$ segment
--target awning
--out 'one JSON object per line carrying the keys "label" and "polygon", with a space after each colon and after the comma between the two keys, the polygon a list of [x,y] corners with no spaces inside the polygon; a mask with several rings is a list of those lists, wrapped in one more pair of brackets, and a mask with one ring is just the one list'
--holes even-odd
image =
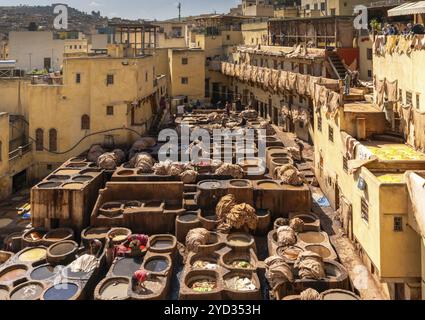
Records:
{"label": "awning", "polygon": [[392,9],[388,10],[388,16],[397,16],[408,15],[421,14],[425,14],[425,1],[419,1],[417,2],[412,2],[403,4]]}

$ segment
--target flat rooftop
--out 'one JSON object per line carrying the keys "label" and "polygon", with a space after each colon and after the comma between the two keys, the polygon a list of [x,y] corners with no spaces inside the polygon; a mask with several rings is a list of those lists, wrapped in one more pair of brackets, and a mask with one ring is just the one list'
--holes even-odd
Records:
{"label": "flat rooftop", "polygon": [[425,161],[425,154],[422,153],[415,150],[411,147],[405,144],[401,144],[383,141],[370,141],[366,142],[361,143],[370,150],[373,155],[377,156],[379,160],[386,161]]}
{"label": "flat rooftop", "polygon": [[355,103],[348,103],[344,104],[344,112],[351,113],[382,113],[382,110],[376,105],[371,103],[363,102],[359,102]]}

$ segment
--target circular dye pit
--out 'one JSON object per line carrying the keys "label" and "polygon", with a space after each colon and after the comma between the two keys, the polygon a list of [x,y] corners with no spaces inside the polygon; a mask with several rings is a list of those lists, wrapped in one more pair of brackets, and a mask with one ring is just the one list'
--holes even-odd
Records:
{"label": "circular dye pit", "polygon": [[52,175],[54,176],[50,176],[47,180],[51,182],[62,182],[70,179],[70,176],[62,175]]}
{"label": "circular dye pit", "polygon": [[65,167],[70,168],[82,168],[87,166],[87,163],[83,162],[74,162],[69,164]]}
{"label": "circular dye pit", "polygon": [[210,260],[202,259],[200,259],[193,262],[192,267],[196,269],[211,270],[216,270],[218,266],[217,261],[212,259]]}
{"label": "circular dye pit", "polygon": [[24,266],[14,265],[16,266],[11,266],[3,270],[0,274],[0,282],[7,282],[14,281],[25,276],[27,272],[27,268],[28,267]]}
{"label": "circular dye pit", "polygon": [[10,300],[38,300],[41,296],[44,289],[42,284],[40,283],[30,282],[18,287],[11,292],[10,296]]}
{"label": "circular dye pit", "polygon": [[100,291],[100,296],[102,300],[119,300],[126,299],[128,296],[129,280],[127,279],[122,278],[118,279],[111,279],[105,283],[102,287]]}
{"label": "circular dye pit", "polygon": [[200,188],[207,189],[217,189],[221,187],[221,183],[217,181],[204,181],[206,182],[201,182],[199,185]]}
{"label": "circular dye pit", "polygon": [[293,261],[297,260],[297,259],[299,255],[303,250],[301,248],[295,247],[279,247],[277,250],[277,255],[288,260]]}
{"label": "circular dye pit", "polygon": [[228,236],[227,237],[227,243],[231,246],[238,247],[242,247],[249,246],[252,242],[252,238],[247,235],[241,234],[232,234]]}
{"label": "circular dye pit", "polygon": [[161,292],[163,290],[164,286],[162,282],[157,278],[152,278],[154,279],[150,279],[146,280],[143,284],[143,287],[139,286],[134,286],[133,289],[134,292],[139,295],[148,295]]}
{"label": "circular dye pit", "polygon": [[49,189],[56,188],[60,186],[62,184],[59,182],[44,182],[46,183],[42,183],[37,186],[38,188]]}
{"label": "circular dye pit", "polygon": [[248,269],[253,268],[252,264],[250,263],[248,259],[238,259],[231,261],[229,265],[234,268],[244,269]]}
{"label": "circular dye pit", "polygon": [[128,176],[133,175],[134,171],[132,170],[121,170],[117,172],[117,175],[120,176]]}
{"label": "circular dye pit", "polygon": [[248,187],[250,186],[250,182],[245,180],[232,180],[228,183],[232,186],[235,187]]}
{"label": "circular dye pit", "polygon": [[302,220],[305,223],[312,223],[316,221],[316,218],[312,217],[314,216],[306,215],[298,215],[293,218],[298,218]]}
{"label": "circular dye pit", "polygon": [[3,228],[4,228],[10,225],[13,221],[12,219],[8,218],[1,218],[0,221],[0,229]]}
{"label": "circular dye pit", "polygon": [[19,260],[23,262],[34,262],[39,261],[46,258],[46,256],[47,250],[43,248],[33,248],[25,251],[19,255]]}
{"label": "circular dye pit", "polygon": [[59,241],[67,239],[67,238],[72,236],[72,234],[71,230],[63,229],[57,229],[55,230],[49,231],[44,237],[45,240],[53,242],[59,242]]}
{"label": "circular dye pit", "polygon": [[330,257],[332,253],[331,252],[329,249],[324,246],[320,245],[310,245],[305,248],[307,251],[311,251],[318,254],[319,255],[324,259],[326,259]]}
{"label": "circular dye pit", "polygon": [[312,232],[307,232],[299,233],[297,236],[298,239],[306,243],[320,243],[324,241],[325,240],[325,236],[322,234],[318,232],[316,232],[310,231]]}
{"label": "circular dye pit", "polygon": [[182,222],[193,222],[197,220],[197,215],[195,214],[185,214],[178,216],[178,220]]}
{"label": "circular dye pit", "polygon": [[124,209],[129,209],[140,208],[142,205],[142,203],[138,201],[129,201],[124,204]]}
{"label": "circular dye pit", "polygon": [[273,160],[276,158],[283,158],[288,156],[288,154],[287,153],[283,153],[280,152],[276,153],[272,153],[271,156]]}
{"label": "circular dye pit", "polygon": [[281,187],[278,183],[271,181],[266,181],[262,182],[259,182],[258,185],[261,189],[270,190],[274,190],[281,189]]}
{"label": "circular dye pit", "polygon": [[169,248],[173,246],[173,241],[168,239],[157,239],[159,240],[154,240],[154,241],[151,246],[152,249],[164,249]]}
{"label": "circular dye pit", "polygon": [[71,253],[77,249],[77,244],[71,241],[63,241],[65,242],[60,242],[49,247],[49,254],[51,255],[58,256],[67,255]]}
{"label": "circular dye pit", "polygon": [[75,296],[79,289],[79,288],[76,284],[72,283],[61,283],[63,284],[58,284],[53,286],[46,290],[46,291],[43,296],[44,301],[45,300],[70,300],[71,298]]}
{"label": "circular dye pit", "polygon": [[169,263],[167,259],[162,257],[155,257],[150,259],[145,263],[144,268],[146,270],[152,272],[164,272],[169,267]]}
{"label": "circular dye pit", "polygon": [[77,169],[61,169],[55,172],[56,176],[57,175],[69,176],[77,174],[81,171]]}
{"label": "circular dye pit", "polygon": [[208,212],[203,214],[202,213],[202,217],[207,220],[212,221],[212,222],[217,221],[217,217],[214,213]]}
{"label": "circular dye pit", "polygon": [[142,263],[142,259],[130,258],[122,258],[115,263],[112,273],[117,276],[122,276],[131,277],[134,273],[135,271],[139,270]]}
{"label": "circular dye pit", "polygon": [[86,159],[81,157],[78,157],[70,159],[70,162],[74,163],[75,162],[80,163],[86,161]]}
{"label": "circular dye pit", "polygon": [[84,185],[83,183],[76,182],[74,183],[67,183],[62,186],[63,189],[67,189],[76,190],[82,189]]}
{"label": "circular dye pit", "polygon": [[57,272],[53,266],[49,265],[44,265],[46,266],[41,266],[33,270],[30,275],[30,278],[34,280],[45,280],[50,278],[54,276]]}
{"label": "circular dye pit", "polygon": [[77,176],[72,179],[73,181],[78,182],[87,182],[93,179],[91,176],[80,175],[82,176]]}
{"label": "circular dye pit", "polygon": [[93,177],[97,176],[101,171],[102,170],[96,169],[86,169],[79,172],[80,176],[81,175]]}
{"label": "circular dye pit", "polygon": [[341,290],[330,290],[323,293],[322,294],[322,299],[325,300],[359,300],[358,297],[355,296],[355,294],[347,291]]}
{"label": "circular dye pit", "polygon": [[273,158],[272,161],[273,164],[282,165],[288,164],[293,162],[292,161],[292,160],[288,158]]}
{"label": "circular dye pit", "polygon": [[106,238],[108,233],[110,229],[105,227],[94,227],[96,228],[91,228],[87,230],[84,234],[85,238],[92,240],[93,239],[101,239]]}
{"label": "circular dye pit", "polygon": [[257,209],[256,211],[256,215],[260,217],[262,217],[266,216],[270,214],[270,211],[267,209]]}
{"label": "circular dye pit", "polygon": [[217,282],[215,278],[206,276],[200,276],[196,277],[192,277],[194,278],[189,280],[189,286],[193,291],[201,293],[205,293],[210,292],[216,289],[217,287]]}

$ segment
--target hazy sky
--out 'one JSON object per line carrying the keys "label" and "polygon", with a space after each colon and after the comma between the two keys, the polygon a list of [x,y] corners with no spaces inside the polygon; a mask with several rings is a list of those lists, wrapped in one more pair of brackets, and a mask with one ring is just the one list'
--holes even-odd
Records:
{"label": "hazy sky", "polygon": [[167,19],[177,17],[178,15],[177,5],[179,1],[182,3],[182,16],[196,15],[202,13],[213,13],[215,10],[218,13],[227,13],[231,7],[233,7],[241,1],[239,0],[61,0],[52,1],[46,0],[0,0],[0,6],[25,5],[49,5],[53,3],[64,3],[83,11],[88,12],[100,10],[102,15],[110,17],[117,16],[124,18],[135,19],[139,18],[146,19]]}

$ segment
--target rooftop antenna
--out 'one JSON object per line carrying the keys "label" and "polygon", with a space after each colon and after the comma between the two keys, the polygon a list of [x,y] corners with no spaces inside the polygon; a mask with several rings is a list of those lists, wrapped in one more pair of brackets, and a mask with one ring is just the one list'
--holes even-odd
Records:
{"label": "rooftop antenna", "polygon": [[181,22],[181,2],[179,2],[177,6],[177,7],[179,11],[179,22]]}

